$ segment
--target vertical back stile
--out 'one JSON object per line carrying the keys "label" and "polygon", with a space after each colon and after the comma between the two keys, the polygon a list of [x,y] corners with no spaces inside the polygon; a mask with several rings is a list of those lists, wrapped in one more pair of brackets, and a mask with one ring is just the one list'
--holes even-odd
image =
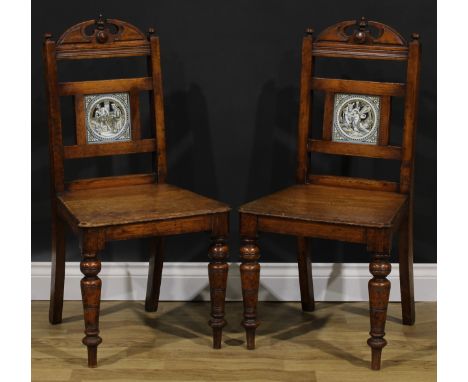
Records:
{"label": "vertical back stile", "polygon": [[43,48],[43,54],[46,82],[46,89],[48,101],[48,118],[49,140],[50,174],[51,180],[52,196],[56,193],[64,190],[64,176],[63,157],[62,144],[63,146],[62,135],[60,101],[58,93],[57,66],[55,54],[55,43],[48,33],[45,37]]}
{"label": "vertical back stile", "polygon": [[156,129],[155,133],[157,150],[156,157],[157,178],[159,183],[165,183],[167,171],[166,148],[165,136],[164,113],[161,66],[160,63],[160,53],[159,38],[154,35],[154,29],[149,29],[149,38],[151,53],[149,64],[149,68],[153,83],[153,89],[151,92],[151,105],[153,120]]}
{"label": "vertical back stile", "polygon": [[308,153],[307,146],[311,114],[311,81],[313,66],[312,48],[313,40],[313,29],[307,29],[306,34],[303,39],[302,47],[301,70],[301,78],[300,103],[297,148],[297,166],[296,179],[297,183],[305,183],[307,179],[308,169]]}
{"label": "vertical back stile", "polygon": [[74,102],[75,108],[74,106],[75,119],[76,141],[76,145],[82,145],[86,144],[86,130],[85,119],[84,96],[81,94],[76,94],[74,97]]}
{"label": "vertical back stile", "polygon": [[416,33],[412,35],[413,40],[409,44],[406,91],[404,109],[404,119],[402,149],[402,158],[400,170],[400,193],[410,193],[412,186],[415,151],[415,137],[418,108],[418,97],[420,70],[420,59],[421,47],[419,41],[419,37]]}

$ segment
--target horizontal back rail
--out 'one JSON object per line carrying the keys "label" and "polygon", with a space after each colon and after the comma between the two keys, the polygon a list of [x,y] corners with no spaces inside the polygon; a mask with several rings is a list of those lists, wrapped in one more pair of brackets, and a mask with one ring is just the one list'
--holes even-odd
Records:
{"label": "horizontal back rail", "polygon": [[310,151],[328,154],[351,156],[356,156],[372,158],[376,158],[396,160],[401,160],[402,152],[401,147],[393,146],[380,146],[367,144],[345,143],[321,140],[309,139],[308,144],[308,150]]}
{"label": "horizontal back rail", "polygon": [[380,60],[405,61],[408,59],[408,47],[395,45],[396,46],[361,45],[344,43],[317,42],[313,44],[312,55],[316,57],[345,58],[359,59]]}
{"label": "horizontal back rail", "polygon": [[111,46],[93,46],[89,44],[69,44],[61,46],[57,46],[56,55],[57,60],[70,60],[115,58],[144,56],[148,56],[151,54],[149,45],[147,42],[135,41],[136,42],[128,41],[123,43],[115,43]]}
{"label": "horizontal back rail", "polygon": [[323,175],[319,175],[309,174],[308,179],[309,183],[314,184],[328,186],[347,187],[351,188],[371,190],[393,192],[398,192],[399,188],[399,184],[395,182],[379,180],[359,178],[347,177],[343,176]]}
{"label": "horizontal back rail", "polygon": [[154,183],[156,179],[156,174],[153,173],[149,174],[141,174],[129,175],[94,178],[82,179],[71,181],[66,183],[65,188],[70,191],[89,189],[106,188],[113,187],[148,184]]}
{"label": "horizontal back rail", "polygon": [[118,79],[106,80],[89,81],[63,82],[59,83],[58,87],[59,95],[62,96],[67,96],[79,94],[96,94],[101,93],[124,92],[128,92],[133,90],[140,91],[148,91],[153,89],[152,77],[139,77],[137,78]]}
{"label": "horizontal back rail", "polygon": [[142,153],[155,152],[156,150],[156,139],[143,139],[143,140],[123,142],[118,142],[98,144],[73,145],[69,146],[64,146],[63,151],[64,159],[72,159],[118,155]]}
{"label": "horizontal back rail", "polygon": [[314,90],[337,93],[350,93],[371,95],[392,96],[404,97],[406,88],[404,83],[400,83],[380,82],[366,81],[350,80],[329,78],[311,77],[311,88]]}

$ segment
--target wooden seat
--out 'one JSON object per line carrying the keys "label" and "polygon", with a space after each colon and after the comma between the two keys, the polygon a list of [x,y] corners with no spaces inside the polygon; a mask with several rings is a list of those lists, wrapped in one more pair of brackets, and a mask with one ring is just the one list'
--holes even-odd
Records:
{"label": "wooden seat", "polygon": [[[411,326],[415,321],[413,278],[412,207],[415,137],[419,83],[420,53],[419,35],[413,33],[411,42],[407,43],[401,35],[389,26],[363,18],[359,21],[346,21],[328,27],[314,39],[312,29],[308,29],[303,39],[299,120],[298,124],[296,185],[246,204],[239,208],[242,243],[240,253],[242,263],[240,267],[244,306],[243,326],[246,332],[248,349],[255,349],[255,331],[259,324],[256,311],[260,273],[260,251],[257,242],[259,232],[269,232],[297,236],[297,256],[302,307],[303,311],[313,311],[315,307],[309,246],[310,237],[365,244],[370,257],[370,270],[372,277],[369,283],[370,317],[371,328],[368,344],[371,348],[371,368],[380,369],[382,348],[387,344],[384,330],[391,283],[387,278],[391,270],[390,257],[393,235],[398,234],[399,264],[403,323]],[[401,83],[365,81],[353,79],[324,78],[314,75],[314,61],[320,57],[348,59],[402,61],[406,63],[406,81]],[[399,182],[332,175],[313,174],[314,162],[309,153],[383,159],[399,162],[400,172]],[[401,146],[395,146],[390,137],[392,97],[404,97],[403,132]],[[313,95],[318,92],[323,92],[323,122],[316,135],[322,134],[320,140],[310,135]]]}
{"label": "wooden seat", "polygon": [[311,222],[349,225],[354,226],[383,228],[392,226],[396,220],[400,217],[406,206],[407,196],[397,193],[327,186],[309,185],[296,185],[243,205],[239,210],[242,213],[289,219],[301,220]]}
{"label": "wooden seat", "polygon": [[62,205],[66,214],[72,219],[76,219],[77,227],[98,227],[140,223],[171,219],[177,219],[210,214],[225,213],[231,210],[228,206],[219,202],[169,184],[159,184],[151,183],[151,184],[68,191],[58,194],[58,200]]}
{"label": "wooden seat", "polygon": [[[162,81],[159,40],[152,28],[145,34],[134,26],[121,20],[100,18],[91,20],[71,26],[56,42],[46,33],[43,49],[48,102],[49,144],[51,175],[52,257],[52,272],[49,320],[53,325],[62,322],[63,295],[65,272],[65,228],[70,228],[79,238],[82,257],[80,268],[84,276],[81,282],[84,312],[85,332],[83,342],[88,348],[88,367],[97,367],[97,347],[103,341],[99,335],[99,313],[101,289],[99,253],[109,241],[150,237],[151,245],[145,311],[157,312],[164,256],[164,236],[195,232],[211,232],[212,243],[208,251],[210,261],[208,271],[212,303],[209,323],[213,332],[213,348],[221,348],[222,330],[225,324],[224,309],[228,267],[227,261],[228,251],[226,240],[229,230],[229,207],[224,204],[168,184]],[[146,77],[62,82],[58,78],[57,63],[62,60],[101,59],[118,59],[125,57],[146,57],[148,71]],[[153,170],[149,173],[65,181],[64,161],[118,155],[146,154]],[[75,140],[73,144],[64,145],[62,128],[61,97],[72,97],[75,117],[71,124],[75,129]],[[140,95],[143,91],[149,93],[151,116],[150,137],[143,138],[140,116]]]}

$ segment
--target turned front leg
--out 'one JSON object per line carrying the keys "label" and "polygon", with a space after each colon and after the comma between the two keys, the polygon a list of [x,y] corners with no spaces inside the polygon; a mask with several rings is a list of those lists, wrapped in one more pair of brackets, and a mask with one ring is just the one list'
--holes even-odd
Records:
{"label": "turned front leg", "polygon": [[88,353],[88,367],[97,367],[97,346],[103,341],[99,335],[99,315],[101,291],[101,287],[102,283],[99,277],[97,276],[101,269],[101,262],[97,257],[96,253],[83,253],[83,259],[80,264],[80,268],[85,277],[81,281],[81,289],[84,312],[85,330],[85,336],[82,341],[87,347]]}
{"label": "turned front leg", "polygon": [[370,314],[370,323],[371,329],[369,334],[371,335],[367,342],[371,348],[372,358],[371,368],[374,370],[379,370],[381,365],[381,355],[383,347],[387,346],[387,341],[384,339],[387,310],[390,292],[391,283],[387,278],[391,271],[391,264],[389,263],[390,253],[375,253],[369,267],[370,272],[373,276],[368,285],[369,292]]}
{"label": "turned front leg", "polygon": [[251,350],[255,348],[255,331],[259,324],[257,320],[257,308],[259,284],[260,272],[260,266],[258,262],[259,256],[259,248],[257,245],[255,238],[244,238],[243,243],[240,249],[241,264],[240,268],[242,289],[244,310],[242,325],[244,326],[246,332],[247,348]]}
{"label": "turned front leg", "polygon": [[212,239],[212,244],[209,250],[209,255],[210,261],[208,268],[210,288],[211,306],[211,318],[209,322],[213,332],[213,348],[217,349],[221,348],[222,332],[222,328],[226,325],[225,314],[225,301],[227,281],[228,271],[228,266],[227,262],[228,254],[228,247],[223,237],[217,237]]}

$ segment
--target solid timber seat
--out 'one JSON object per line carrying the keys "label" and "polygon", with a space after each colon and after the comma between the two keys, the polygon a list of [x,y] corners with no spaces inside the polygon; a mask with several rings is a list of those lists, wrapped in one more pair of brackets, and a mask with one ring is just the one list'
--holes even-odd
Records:
{"label": "solid timber seat", "polygon": [[58,194],[58,201],[63,205],[65,214],[75,219],[79,227],[98,227],[149,222],[159,220],[174,219],[227,212],[230,210],[228,206],[222,203],[172,185],[151,183],[151,184],[68,191]]}
{"label": "solid timber seat", "polygon": [[408,199],[406,195],[388,192],[307,184],[309,185],[296,185],[269,195],[248,203],[240,207],[239,211],[243,213],[267,216],[278,218],[295,219],[305,221],[368,227],[391,227],[404,211]]}

